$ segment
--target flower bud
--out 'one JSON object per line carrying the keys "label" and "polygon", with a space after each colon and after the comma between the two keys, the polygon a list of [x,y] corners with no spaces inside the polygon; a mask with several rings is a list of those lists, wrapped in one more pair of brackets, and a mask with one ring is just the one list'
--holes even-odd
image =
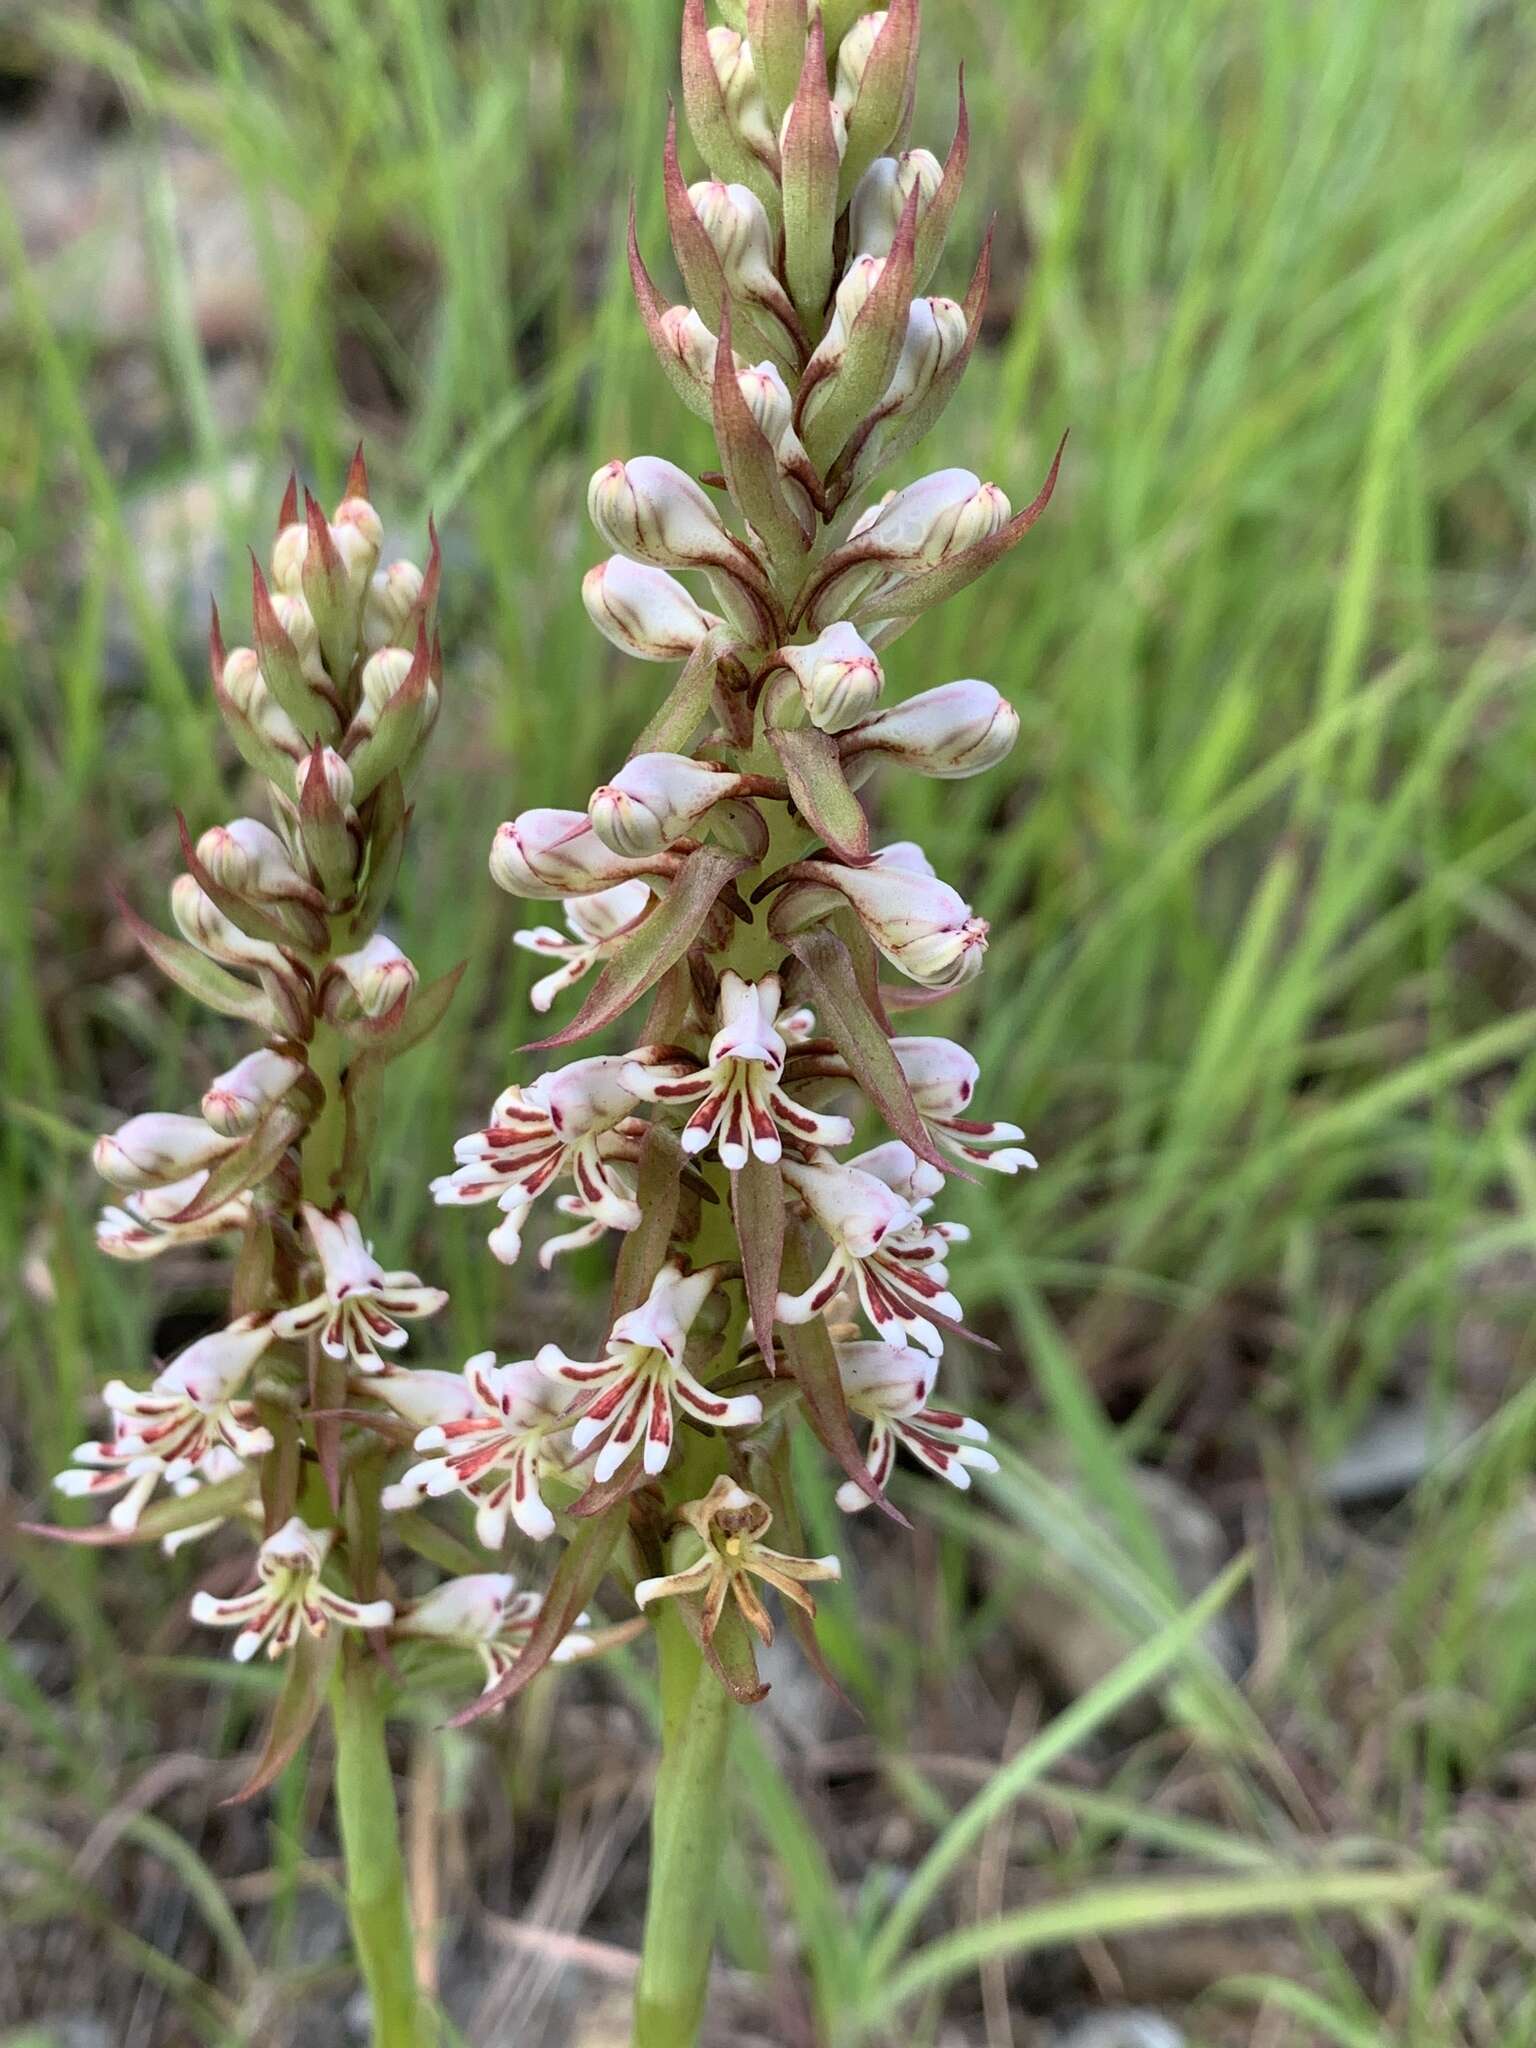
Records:
{"label": "flower bud", "polygon": [[[848,138],[847,127],[847,118],[843,108],[833,99],[828,102],[827,107],[836,153],[840,163],[846,152]],[[781,153],[795,109],[792,103],[786,110],[778,130],[778,145]]]}
{"label": "flower bud", "polygon": [[621,858],[598,838],[586,813],[538,807],[500,825],[494,838],[489,863],[493,881],[509,893],[529,900],[553,900],[593,894],[627,880],[656,872],[653,864]]}
{"label": "flower bud", "polygon": [[219,908],[190,875],[180,875],[172,885],[170,899],[174,921],[188,942],[213,959],[227,965],[269,969],[286,977],[290,963],[277,945],[245,935]]}
{"label": "flower bud", "polygon": [[827,733],[839,733],[865,719],[877,704],[883,685],[883,672],[877,656],[847,621],[830,624],[812,643],[780,649],[776,659],[794,675],[809,723]]}
{"label": "flower bud", "polygon": [[295,779],[296,791],[302,803],[304,788],[315,752],[319,755],[321,772],[325,787],[335,804],[344,811],[352,806],[354,794],[354,778],[346,760],[332,748],[325,747],[306,754],[298,764]]}
{"label": "flower bud", "polygon": [[293,1087],[306,1070],[303,1060],[267,1046],[251,1053],[214,1081],[201,1100],[202,1115],[213,1130],[227,1137],[241,1137],[253,1130]]}
{"label": "flower bud", "polygon": [[897,365],[884,398],[884,407],[892,410],[910,406],[927,393],[937,377],[951,365],[964,348],[968,326],[963,308],[955,301],[941,296],[914,300],[909,309],[907,331]]}
{"label": "flower bud", "polygon": [[739,372],[738,384],[749,411],[772,448],[778,450],[786,435],[792,432],[792,401],[781,374],[773,364],[766,361]]}
{"label": "flower bud", "polygon": [[424,584],[423,572],[411,562],[402,560],[373,575],[364,601],[362,635],[365,646],[371,651],[402,641],[406,637],[408,620],[420,599]]}
{"label": "flower bud", "polygon": [[418,982],[417,969],[395,942],[381,933],[375,933],[359,950],[332,959],[326,977],[338,976],[347,983],[361,1015],[372,1020],[386,1016],[409,997]]}
{"label": "flower bud", "polygon": [[856,102],[874,45],[887,20],[887,10],[881,10],[859,16],[839,46],[832,100],[846,116]]}
{"label": "flower bud", "polygon": [[360,679],[361,701],[371,708],[375,719],[403,684],[412,669],[414,657],[409,649],[393,645],[382,648],[371,655],[364,665]]}
{"label": "flower bud", "polygon": [[849,249],[882,257],[890,253],[903,210],[915,184],[919,191],[918,214],[919,220],[942,184],[943,170],[938,158],[925,149],[917,148],[903,153],[900,157],[878,157],[855,186],[849,209]]}
{"label": "flower bud", "polygon": [[330,523],[331,536],[345,566],[349,582],[354,592],[361,595],[369,584],[378,562],[383,536],[382,523],[376,510],[369,500],[358,495],[343,499]]}
{"label": "flower bud", "polygon": [[582,596],[588,615],[607,640],[628,653],[644,660],[671,661],[691,656],[708,631],[720,623],[718,616],[703,609],[681,583],[662,570],[616,555],[588,570],[582,584]]}
{"label": "flower bud", "polygon": [[745,37],[729,27],[717,26],[708,29],[708,48],[722,92],[726,114],[740,138],[755,155],[771,160],[775,149],[774,129],[767,104],[755,71],[750,45]]}
{"label": "flower bud", "polygon": [[313,680],[322,680],[324,673],[320,655],[318,632],[312,613],[303,598],[279,591],[272,598],[273,614],[290,640],[306,675]]}
{"label": "flower bud", "polygon": [[233,709],[268,743],[296,759],[307,751],[306,743],[297,726],[272,695],[260,671],[259,657],[253,648],[241,646],[229,651],[220,678],[220,686]]}
{"label": "flower bud", "polygon": [[154,1112],[132,1118],[114,1133],[100,1136],[93,1149],[93,1162],[99,1174],[117,1188],[138,1189],[167,1185],[208,1167],[231,1150],[233,1140],[210,1128],[201,1118]]}
{"label": "flower bud", "polygon": [[679,305],[666,309],[659,322],[662,341],[671,352],[688,380],[704,398],[713,385],[718,345],[717,339],[694,308]]}
{"label": "flower bud", "polygon": [[308,895],[310,886],[294,866],[287,847],[272,829],[256,819],[242,818],[208,829],[197,842],[197,859],[215,883],[234,894],[261,897]]}
{"label": "flower bud", "polygon": [[875,712],[846,737],[845,754],[885,753],[922,774],[942,779],[960,779],[982,772],[1008,755],[1019,733],[1018,714],[993,686],[977,680],[961,680],[925,691],[904,703]]}
{"label": "flower bud", "polygon": [[779,289],[773,266],[774,238],[765,208],[748,186],[707,179],[689,187],[688,198],[718,257],[728,288],[735,294],[749,298],[765,293],[776,296]]}
{"label": "flower bud", "polygon": [[832,389],[832,374],[839,370],[847,354],[852,328],[884,271],[885,258],[861,254],[855,259],[837,287],[833,309],[825,333],[808,361],[805,373],[810,383],[805,416],[811,420]]}
{"label": "flower bud", "polygon": [[972,472],[956,468],[935,472],[888,496],[878,505],[870,508],[850,530],[849,539],[875,542],[886,558],[935,566],[999,531],[1012,514],[1007,496],[994,484],[982,484]]}
{"label": "flower bud", "polygon": [[626,463],[615,460],[598,469],[589,484],[588,509],[595,528],[610,545],[642,562],[665,568],[688,568],[731,561],[734,552],[729,534],[704,489],[677,466],[656,457],[636,457]]}
{"label": "flower bud", "polygon": [[722,765],[673,753],[658,752],[639,755],[629,760],[612,783],[598,787],[589,803],[588,812],[595,834],[614,852],[633,859],[660,852],[694,829],[716,802],[737,792],[741,777]]}
{"label": "flower bud", "polygon": [[837,872],[836,885],[851,903],[878,949],[894,966],[923,987],[954,987],[979,972],[989,930],[986,921],[974,916],[958,892],[935,877],[877,862],[864,869],[844,869]]}
{"label": "flower bud", "polygon": [[294,522],[284,527],[277,536],[271,558],[272,584],[276,590],[295,597],[302,595],[302,572],[309,542],[307,526],[302,522]]}

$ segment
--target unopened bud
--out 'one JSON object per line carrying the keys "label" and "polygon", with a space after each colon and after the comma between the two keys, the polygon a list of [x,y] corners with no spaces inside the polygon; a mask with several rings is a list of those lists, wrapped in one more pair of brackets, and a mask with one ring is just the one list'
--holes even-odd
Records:
{"label": "unopened bud", "polygon": [[608,543],[640,561],[664,568],[687,568],[728,562],[734,557],[729,533],[702,487],[681,469],[659,458],[642,456],[625,463],[615,460],[598,469],[589,484],[588,507],[594,526]]}
{"label": "unopened bud", "polygon": [[232,966],[269,969],[286,976],[290,962],[275,944],[248,936],[225,915],[191,875],[177,876],[169,894],[174,921],[188,942],[216,961]]}
{"label": "unopened bud", "polygon": [[829,733],[839,733],[865,719],[878,702],[883,685],[883,672],[878,658],[850,623],[841,621],[828,626],[812,643],[780,649],[776,659],[795,677],[806,716],[815,727]]}
{"label": "unopened bud", "polygon": [[960,779],[980,773],[1004,758],[1015,743],[1019,729],[1019,715],[991,684],[975,680],[960,680],[923,692],[904,703],[876,712],[847,737],[846,750],[857,755],[883,753],[926,775],[942,779]]}
{"label": "unopened bud", "polygon": [[586,812],[537,807],[498,827],[489,862],[492,879],[508,893],[530,900],[554,900],[589,895],[655,871],[652,864],[619,857],[597,836]]}
{"label": "unopened bud", "polygon": [[925,149],[917,148],[903,153],[899,158],[878,157],[856,185],[849,207],[849,247],[855,251],[884,257],[890,253],[904,208],[914,186],[919,189],[918,221],[942,184],[943,170],[938,158]]}
{"label": "unopened bud", "polygon": [[985,920],[975,917],[957,891],[936,878],[900,867],[875,863],[864,869],[840,869],[837,884],[853,906],[877,948],[893,965],[921,986],[950,988],[974,976],[980,969],[989,931]]}
{"label": "unopened bud", "polygon": [[307,894],[309,886],[294,865],[285,844],[273,830],[257,819],[241,818],[208,829],[197,842],[197,858],[215,883],[234,894],[277,897]]}
{"label": "unopened bud", "polygon": [[750,297],[765,292],[776,294],[778,287],[773,267],[774,245],[773,231],[762,203],[747,186],[708,179],[689,187],[689,200],[716,253],[729,288],[738,295]]}
{"label": "unopened bud", "polygon": [[644,660],[674,661],[691,655],[709,630],[720,623],[718,617],[699,606],[688,589],[664,571],[617,555],[593,567],[582,580],[582,597],[589,616],[605,638],[626,652]]}
{"label": "unopened bud", "polygon": [[884,271],[885,258],[861,254],[855,259],[837,287],[832,313],[825,331],[806,366],[806,373],[811,381],[807,416],[811,418],[830,388],[830,375],[840,368],[847,353],[852,328]]}
{"label": "unopened bud", "polygon": [[773,122],[755,69],[750,45],[744,36],[728,26],[710,27],[707,38],[709,51],[722,92],[726,114],[740,138],[754,154],[769,160],[773,156],[775,142]]}
{"label": "unopened bud", "polygon": [[597,836],[616,853],[633,859],[659,853],[693,830],[717,802],[738,792],[741,777],[722,765],[678,754],[657,752],[633,757],[611,783],[598,787],[589,802],[588,814]]}
{"label": "unopened bud", "polygon": [[293,1087],[305,1070],[304,1061],[268,1046],[251,1053],[214,1081],[201,1100],[202,1115],[214,1130],[229,1138],[243,1136],[253,1130]]}
{"label": "unopened bud", "polygon": [[386,1016],[409,997],[418,982],[417,969],[397,944],[382,933],[376,933],[359,950],[334,958],[327,975],[339,977],[348,984],[358,1010],[370,1020]]}
{"label": "unopened bud", "polygon": [[792,428],[792,401],[781,373],[772,363],[764,362],[739,372],[738,385],[749,410],[770,445],[777,451]]}
{"label": "unopened bud", "polygon": [[912,405],[929,391],[937,378],[957,359],[966,344],[967,324],[963,308],[956,301],[941,296],[914,300],[909,309],[907,330],[900,356],[884,399],[885,407],[898,410]]}
{"label": "unopened bud", "polygon": [[344,564],[352,589],[361,596],[373,575],[382,546],[383,528],[378,513],[369,500],[361,497],[349,497],[341,502],[330,524],[331,535]]}
{"label": "unopened bud", "polygon": [[403,560],[373,574],[364,603],[362,630],[364,644],[371,652],[404,639],[410,615],[420,600],[424,582],[423,572],[414,564]]}
{"label": "unopened bud", "polygon": [[872,507],[851,529],[849,539],[875,541],[889,558],[935,566],[990,536],[1006,524],[1012,512],[1006,495],[993,483],[982,484],[974,474],[962,469],[945,469],[922,478]]}
{"label": "unopened bud", "polygon": [[273,697],[260,671],[259,657],[252,647],[237,647],[229,651],[220,679],[222,690],[232,706],[262,738],[294,758],[306,752],[306,742],[294,722]]}
{"label": "unopened bud", "polygon": [[272,582],[274,589],[291,596],[302,596],[302,571],[309,544],[308,530],[304,522],[295,522],[284,527],[277,536],[271,558]]}
{"label": "unopened bud", "polygon": [[[840,163],[846,152],[848,138],[847,127],[847,118],[843,109],[834,99],[828,102],[827,108],[836,152]],[[778,141],[781,151],[795,110],[793,104],[786,111],[779,126]]]}
{"label": "unopened bud", "polygon": [[679,305],[667,309],[659,323],[662,340],[677,361],[689,381],[701,395],[707,396],[713,383],[718,345],[717,339],[694,308]]}
{"label": "unopened bud", "polygon": [[847,116],[856,102],[874,45],[887,20],[887,10],[860,15],[839,45],[833,94],[834,103]]}
{"label": "unopened bud", "polygon": [[231,1149],[231,1140],[209,1127],[201,1118],[163,1113],[149,1113],[132,1118],[119,1129],[98,1139],[93,1150],[93,1162],[99,1174],[113,1185],[125,1189],[153,1188],[175,1182],[211,1165]]}
{"label": "unopened bud", "polygon": [[362,700],[370,706],[376,717],[403,684],[412,669],[414,658],[410,650],[399,646],[388,646],[372,654],[364,665],[360,679]]}
{"label": "unopened bud", "polygon": [[272,598],[273,611],[280,625],[292,643],[304,672],[313,680],[320,680],[324,673],[320,655],[318,633],[312,613],[303,598],[279,591]]}
{"label": "unopened bud", "polygon": [[302,802],[305,784],[311,772],[311,763],[318,752],[322,778],[326,789],[337,806],[344,811],[352,807],[354,796],[354,777],[346,760],[334,749],[326,747],[314,750],[298,763],[295,779],[296,792]]}

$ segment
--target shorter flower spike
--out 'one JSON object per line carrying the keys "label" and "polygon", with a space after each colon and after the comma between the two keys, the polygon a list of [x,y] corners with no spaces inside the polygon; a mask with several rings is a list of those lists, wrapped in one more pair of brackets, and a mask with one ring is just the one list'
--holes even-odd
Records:
{"label": "shorter flower spike", "polygon": [[[916,1350],[874,1342],[856,1342],[837,1346],[839,1372],[850,1410],[872,1424],[865,1454],[870,1474],[882,1491],[888,1482],[898,1443],[923,1465],[961,1490],[970,1487],[970,1470],[997,1471],[997,1460],[984,1447],[988,1434],[982,1425],[956,1412],[928,1406],[938,1372],[937,1361]],[[838,1507],[852,1514],[870,1505],[866,1493],[850,1481],[840,1486],[835,1495]]]}
{"label": "shorter flower spike", "polygon": [[[423,1639],[474,1650],[487,1672],[487,1692],[508,1673],[525,1647],[544,1604],[541,1595],[518,1589],[516,1579],[506,1573],[469,1574],[448,1580],[400,1611],[392,1629],[397,1637]],[[551,1654],[551,1662],[568,1662],[593,1653],[600,1646],[583,1631],[590,1626],[590,1617],[583,1613]]]}
{"label": "shorter flower spike", "polygon": [[369,1628],[384,1627],[394,1618],[393,1604],[385,1599],[360,1604],[323,1584],[320,1575],[335,1536],[331,1530],[315,1531],[296,1515],[259,1547],[256,1563],[258,1585],[248,1593],[221,1600],[201,1589],[194,1595],[190,1611],[193,1620],[203,1625],[241,1630],[232,1648],[235,1661],[248,1662],[264,1645],[268,1659],[275,1659],[292,1648],[302,1630],[323,1639],[332,1621],[348,1627]]}
{"label": "shorter flower spike", "polygon": [[342,1207],[328,1213],[308,1202],[302,1205],[303,1219],[323,1269],[323,1287],[313,1298],[274,1317],[272,1327],[277,1336],[292,1340],[318,1333],[321,1348],[327,1357],[350,1360],[355,1370],[367,1376],[388,1370],[379,1352],[403,1349],[409,1337],[396,1318],[412,1319],[436,1314],[449,1298],[443,1290],[423,1285],[412,1271],[387,1272],[375,1261],[354,1217]]}
{"label": "shorter flower spike", "polygon": [[584,978],[593,966],[610,955],[650,908],[652,892],[646,883],[635,879],[589,896],[566,898],[561,906],[572,938],[568,940],[549,926],[513,933],[513,943],[523,950],[560,960],[564,964],[534,984],[529,999],[536,1012],[547,1013],[558,995]]}
{"label": "shorter flower spike", "polygon": [[702,1603],[701,1632],[706,1642],[713,1640],[727,1597],[733,1596],[742,1615],[766,1645],[773,1641],[773,1624],[750,1580],[758,1577],[814,1617],[815,1601],[805,1589],[806,1583],[840,1580],[842,1568],[836,1555],[800,1559],[767,1547],[762,1541],[772,1524],[772,1513],[761,1499],[722,1474],[704,1498],[683,1504],[677,1512],[687,1531],[673,1545],[680,1568],[667,1575],[643,1579],[635,1588],[636,1603],[642,1608],[663,1597],[699,1598]]}
{"label": "shorter flower spike", "polygon": [[592,1474],[599,1485],[613,1476],[643,1440],[643,1470],[654,1476],[666,1467],[674,1440],[674,1404],[696,1421],[716,1428],[748,1427],[762,1420],[762,1407],[757,1395],[723,1396],[702,1385],[683,1363],[686,1337],[720,1273],[712,1266],[687,1274],[673,1262],[659,1271],[645,1303],[616,1320],[605,1346],[606,1358],[590,1363],[572,1361],[550,1345],[539,1355],[543,1368],[589,1395],[576,1411],[570,1442],[578,1453],[603,1440]]}
{"label": "shorter flower spike", "polygon": [[556,1520],[539,1493],[543,1476],[562,1467],[551,1442],[569,1423],[570,1396],[545,1368],[545,1356],[498,1366],[493,1350],[471,1356],[459,1376],[431,1374],[440,1387],[422,1388],[422,1373],[385,1377],[371,1391],[414,1421],[429,1418],[414,1440],[417,1451],[438,1453],[412,1468],[384,1492],[383,1505],[390,1510],[414,1506],[419,1500],[463,1492],[475,1505],[477,1538],[489,1551],[501,1550],[510,1518],[530,1541],[542,1541],[554,1533]]}

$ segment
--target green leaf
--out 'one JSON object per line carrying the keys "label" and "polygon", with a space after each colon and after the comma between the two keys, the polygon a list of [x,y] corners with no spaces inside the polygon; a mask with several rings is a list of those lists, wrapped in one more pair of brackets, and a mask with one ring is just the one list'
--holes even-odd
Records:
{"label": "green leaf", "polygon": [[200,1488],[194,1495],[163,1500],[145,1510],[133,1531],[123,1532],[104,1523],[81,1527],[22,1522],[15,1525],[21,1533],[84,1547],[118,1547],[156,1542],[163,1536],[207,1520],[223,1519],[235,1513],[254,1493],[253,1475],[243,1472],[227,1480]]}
{"label": "green leaf", "polygon": [[836,737],[809,724],[793,728],[767,727],[768,738],[783,767],[795,804],[807,821],[839,859],[853,866],[865,866],[870,859],[869,820],[843,769]]}
{"label": "green leaf", "polygon": [[840,936],[823,926],[789,936],[787,942],[809,980],[820,1019],[858,1083],[895,1135],[903,1139],[917,1156],[950,1176],[958,1171],[954,1161],[939,1153],[919,1116],[906,1077],[886,1035],[859,988],[853,958]]}
{"label": "green leaf", "polygon": [[648,1296],[652,1283],[664,1264],[678,1212],[685,1160],[676,1134],[662,1124],[650,1122],[642,1141],[637,1175],[636,1200],[642,1216],[638,1227],[624,1236],[616,1264],[611,1309],[613,1320],[639,1306]]}
{"label": "green leaf", "polygon": [[[806,1325],[781,1325],[781,1342],[789,1368],[801,1392],[813,1430],[841,1467],[873,1504],[902,1527],[911,1527],[906,1517],[891,1504],[871,1476],[853,1431],[834,1347],[825,1321],[819,1316]],[[798,1224],[787,1236],[782,1277],[787,1288],[799,1293],[810,1283],[811,1271],[805,1228]]]}
{"label": "green leaf", "polygon": [[657,900],[617,953],[608,962],[575,1018],[559,1032],[521,1047],[522,1051],[553,1049],[590,1035],[616,1019],[686,954],[704,926],[722,892],[750,863],[749,858],[706,844],[688,856],[665,898]]}
{"label": "green leaf", "polygon": [[771,1364],[775,1306],[783,1254],[786,1212],[781,1167],[750,1155],[744,1168],[730,1172],[731,1209],[740,1250],[746,1294],[754,1329],[766,1360]]}
{"label": "green leaf", "polygon": [[264,992],[244,982],[186,942],[163,933],[143,919],[120,892],[112,890],[117,909],[143,951],[174,984],[220,1014],[241,1019],[263,1030],[276,1031],[279,1022],[273,1005]]}
{"label": "green leaf", "polygon": [[736,638],[732,628],[722,626],[711,629],[693,652],[665,700],[637,738],[628,758],[647,752],[688,752],[711,708],[719,659]]}
{"label": "green leaf", "polygon": [[587,1605],[608,1566],[628,1522],[628,1505],[622,1500],[614,1503],[602,1516],[582,1523],[560,1557],[527,1644],[513,1667],[497,1685],[451,1719],[450,1726],[461,1727],[493,1712],[515,1696],[542,1670]]}
{"label": "green leaf", "polygon": [[283,1689],[274,1708],[262,1747],[250,1776],[240,1791],[220,1804],[233,1805],[248,1803],[271,1785],[301,1748],[322,1708],[340,1644],[340,1631],[333,1626],[325,1637],[318,1640],[304,1630],[293,1649]]}

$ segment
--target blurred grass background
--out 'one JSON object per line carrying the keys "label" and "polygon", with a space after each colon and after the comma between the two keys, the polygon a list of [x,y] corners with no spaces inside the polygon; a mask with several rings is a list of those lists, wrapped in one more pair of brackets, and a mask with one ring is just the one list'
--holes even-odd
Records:
{"label": "blurred grass background", "polygon": [[[1003,1359],[945,1367],[1007,1447],[1003,1474],[969,1499],[922,1489],[919,1535],[833,1526],[826,1481],[806,1462],[812,1520],[855,1566],[825,1615],[829,1653],[862,1725],[783,1668],[743,1766],[720,2038],[842,2043],[902,2039],[1000,2047],[1061,2039],[1079,2010],[1154,2006],[1188,2042],[1522,2044],[1534,2039],[1536,1520],[1529,1329],[1536,1296],[1536,715],[1529,527],[1536,420],[1536,22],[1525,7],[1458,0],[929,1],[916,140],[943,151],[963,55],[973,124],[972,183],[938,288],[959,289],[989,212],[1000,236],[986,342],[920,467],[965,463],[1027,499],[1065,426],[1073,438],[1050,516],[1003,569],[904,637],[889,666],[895,694],[970,673],[998,683],[1025,721],[1009,770],[966,785],[882,784],[887,836],[915,836],[994,925],[987,972],[934,1019],[982,1058],[985,1112],[1028,1125],[1040,1174],[955,1192],[975,1236],[958,1283]],[[585,477],[614,453],[706,459],[651,360],[622,269],[621,214],[633,179],[647,259],[668,278],[658,176],[677,11],[654,0],[129,0],[0,14],[0,760],[6,1515],[37,1514],[103,1380],[173,1346],[215,1302],[212,1268],[117,1268],[93,1256],[89,1139],[120,1113],[191,1103],[233,1044],[153,980],[112,915],[108,880],[157,913],[175,866],[173,803],[199,828],[242,807],[204,682],[207,590],[242,637],[243,542],[264,540],[290,463],[330,496],[361,433],[395,552],[415,553],[429,507],[445,532],[449,692],[393,926],[426,975],[472,963],[443,1033],[398,1072],[373,1224],[381,1249],[451,1287],[428,1363],[597,1324],[604,1261],[509,1278],[424,1186],[514,1067],[531,970],[483,864],[494,824],[529,803],[581,804],[654,703],[658,675],[597,643],[579,607]],[[269,1808],[221,1810],[265,1696],[184,1626],[184,1591],[205,1560],[53,1552],[14,1542],[0,1587],[0,1896],[0,2042],[42,2048],[341,2038],[352,2025],[319,1777],[290,1769]],[[415,1875],[456,2040],[609,2041],[641,1898],[646,1678],[641,1662],[542,1692],[489,1741],[448,1739],[432,1699],[402,1714]],[[1254,1570],[1192,1659],[1173,1614],[1242,1547]],[[1116,1694],[1091,1689],[1122,1650],[1142,1660]],[[1058,1707],[1080,1741],[1031,1744]],[[1421,1869],[1445,1885],[1408,1911]]]}

